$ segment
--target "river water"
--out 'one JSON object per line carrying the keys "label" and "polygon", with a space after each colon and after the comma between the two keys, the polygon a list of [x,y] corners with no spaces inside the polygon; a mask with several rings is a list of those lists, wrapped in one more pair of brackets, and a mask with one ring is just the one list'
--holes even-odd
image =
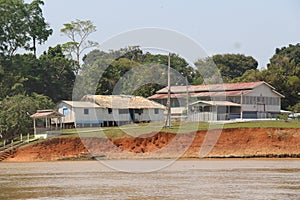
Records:
{"label": "river water", "polygon": [[[74,161],[52,162],[26,163],[0,163],[0,199],[85,199],[190,199],[294,199],[300,199],[300,160],[285,160],[183,160],[177,161],[170,166],[158,171],[147,173],[129,173],[116,171],[107,167],[98,161]],[[145,160],[143,164],[149,164],[159,162],[159,160]],[[119,163],[125,161],[109,161]]]}

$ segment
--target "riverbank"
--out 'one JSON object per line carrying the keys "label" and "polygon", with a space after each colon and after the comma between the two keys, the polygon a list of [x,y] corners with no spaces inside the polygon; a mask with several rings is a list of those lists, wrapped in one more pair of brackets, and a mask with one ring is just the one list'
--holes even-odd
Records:
{"label": "riverbank", "polygon": [[[142,135],[142,137],[134,138],[129,137],[112,140],[113,139],[99,138],[59,137],[53,138],[18,148],[14,154],[4,161],[17,162],[46,161],[91,159],[96,157],[104,159],[139,158],[197,158],[201,155],[210,158],[239,158],[288,157],[300,157],[300,129],[280,128],[230,128],[221,130],[201,131],[195,133],[177,134],[160,132],[155,134]],[[215,137],[220,134],[215,143]]]}

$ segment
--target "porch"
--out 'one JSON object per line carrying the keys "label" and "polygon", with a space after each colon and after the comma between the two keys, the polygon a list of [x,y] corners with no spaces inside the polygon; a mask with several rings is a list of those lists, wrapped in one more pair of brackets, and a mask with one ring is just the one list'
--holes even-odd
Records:
{"label": "porch", "polygon": [[191,121],[197,122],[198,121],[205,121],[205,122],[209,121],[213,121],[228,120],[237,118],[237,116],[240,116],[241,109],[241,105],[239,104],[227,101],[198,101],[189,105],[189,109],[188,120]]}
{"label": "porch", "polygon": [[35,138],[39,138],[46,139],[47,138],[61,135],[62,125],[62,117],[64,117],[64,115],[56,111],[52,110],[39,110],[34,114],[29,117],[33,118],[34,132],[34,136]]}

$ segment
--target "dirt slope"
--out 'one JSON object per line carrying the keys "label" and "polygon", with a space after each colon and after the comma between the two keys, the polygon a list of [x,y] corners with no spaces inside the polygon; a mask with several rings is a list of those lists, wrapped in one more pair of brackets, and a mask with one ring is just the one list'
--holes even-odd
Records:
{"label": "dirt slope", "polygon": [[[300,157],[300,129],[251,128],[242,128],[240,129],[225,129],[221,131],[215,130],[208,133],[205,131],[199,131],[195,133],[180,134],[176,135],[169,133],[158,133],[150,135],[144,135],[138,138],[124,138],[116,140],[110,140],[102,138],[70,138],[60,137],[54,138],[19,148],[14,155],[5,161],[51,161],[56,160],[77,158],[90,157],[91,155],[109,158],[171,158],[184,157],[188,158],[193,157],[199,157],[199,155],[204,155],[208,157]],[[214,139],[218,134],[220,132],[220,136],[215,144]]]}

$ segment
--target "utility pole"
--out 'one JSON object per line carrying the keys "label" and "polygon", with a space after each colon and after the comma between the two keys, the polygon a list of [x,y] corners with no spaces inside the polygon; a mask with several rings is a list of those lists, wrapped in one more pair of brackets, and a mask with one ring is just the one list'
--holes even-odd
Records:
{"label": "utility pole", "polygon": [[189,112],[189,90],[188,79],[186,76],[186,93],[187,97],[186,100],[186,114],[188,120]]}
{"label": "utility pole", "polygon": [[243,119],[243,108],[242,110],[243,104],[243,92],[241,92],[241,96],[240,105],[241,103],[240,112],[240,118]]}
{"label": "utility pole", "polygon": [[171,79],[170,74],[170,54],[169,52],[168,59],[168,91],[167,106],[167,117],[165,126],[169,128],[171,128],[171,90],[170,77]]}

